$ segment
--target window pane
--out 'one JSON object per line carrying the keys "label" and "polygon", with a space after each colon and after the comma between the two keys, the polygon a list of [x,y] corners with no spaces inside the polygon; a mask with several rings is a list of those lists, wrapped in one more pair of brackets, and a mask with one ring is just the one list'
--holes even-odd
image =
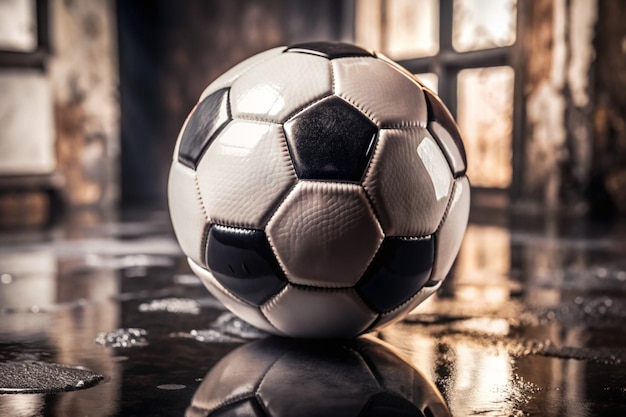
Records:
{"label": "window pane", "polygon": [[356,17],[356,42],[360,45],[380,51],[395,59],[429,56],[436,54],[439,48],[438,43],[438,18],[439,8],[437,0],[357,0]]}
{"label": "window pane", "polygon": [[381,44],[381,28],[382,16],[381,12],[382,0],[357,0],[356,4],[355,21],[355,42],[361,46],[379,51],[382,51]]}
{"label": "window pane", "polygon": [[453,47],[458,51],[467,51],[512,45],[515,41],[517,0],[454,0],[453,17]]}
{"label": "window pane", "polygon": [[35,50],[37,46],[35,6],[35,0],[2,0],[0,3],[0,50],[6,50],[24,52],[30,52]]}
{"label": "window pane", "polygon": [[50,87],[46,76],[38,71],[22,69],[23,70],[0,70],[0,77],[0,139],[0,175],[48,174],[55,168],[54,130]]}
{"label": "window pane", "polygon": [[418,74],[415,74],[418,79],[427,87],[432,91],[436,93],[438,92],[438,78],[437,74],[433,73],[422,73]]}
{"label": "window pane", "polygon": [[497,187],[504,188],[510,186],[512,171],[512,132],[514,71],[510,66],[462,70],[458,76],[458,115],[457,120],[464,139],[468,161],[468,175],[473,185],[485,187]]}

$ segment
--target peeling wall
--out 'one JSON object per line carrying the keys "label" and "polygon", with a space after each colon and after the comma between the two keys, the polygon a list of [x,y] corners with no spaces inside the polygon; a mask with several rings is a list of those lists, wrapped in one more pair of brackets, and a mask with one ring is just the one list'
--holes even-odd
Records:
{"label": "peeling wall", "polygon": [[522,179],[522,194],[518,200],[533,203],[548,212],[562,209],[584,212],[586,208],[585,192],[589,182],[591,162],[592,132],[591,71],[595,57],[593,46],[598,5],[596,0],[538,0],[525,2],[526,20],[521,41],[524,53],[524,93],[526,109],[524,152],[524,168],[519,174]]}
{"label": "peeling wall", "polygon": [[51,83],[56,132],[56,147],[58,170],[64,180],[63,194],[69,206],[109,206],[116,202],[118,194],[117,178],[119,147],[118,131],[119,119],[116,32],[113,0],[78,1],[72,0],[52,0],[50,4],[51,36],[52,52],[49,62],[48,75]]}

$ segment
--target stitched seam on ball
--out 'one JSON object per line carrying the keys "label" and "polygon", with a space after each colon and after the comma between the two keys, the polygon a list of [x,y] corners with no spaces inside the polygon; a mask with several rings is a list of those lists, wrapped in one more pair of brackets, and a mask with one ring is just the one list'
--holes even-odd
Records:
{"label": "stitched seam on ball", "polygon": [[209,217],[201,195],[200,188],[197,176],[197,175],[198,174],[194,175],[194,182],[196,193],[198,198],[198,202],[199,202],[206,221],[210,223],[210,219]]}
{"label": "stitched seam on ball", "polygon": [[427,124],[420,121],[414,122],[416,121],[401,121],[401,122],[386,124],[388,123],[382,124],[381,125],[381,129],[401,129],[410,128],[414,127],[427,128]]}
{"label": "stitched seam on ball", "polygon": [[436,230],[433,235],[435,246],[435,255],[433,261],[433,267],[431,271],[431,278],[432,278],[438,259],[440,255],[438,250],[436,250],[436,246],[437,234],[447,219],[453,203],[455,196],[457,192],[457,181],[454,181],[448,204],[440,222]]}
{"label": "stitched seam on ball", "polygon": [[447,219],[447,218],[452,207],[453,202],[456,195],[458,186],[457,181],[454,181],[453,184],[448,203],[441,220],[438,225],[436,231],[435,229],[435,233],[439,232],[439,231]]}
{"label": "stitched seam on ball", "polygon": [[[249,307],[253,308],[260,312],[260,314],[264,317],[268,324],[281,334],[285,334],[273,324],[263,312],[261,308],[263,306],[257,306],[250,303],[242,299],[235,294],[231,292],[220,283],[215,277],[211,275],[215,282],[211,282],[217,289],[226,295],[244,304]],[[287,284],[279,293],[284,291],[287,286]],[[263,304],[267,304],[271,299],[271,298]]]}
{"label": "stitched seam on ball", "polygon": [[285,202],[289,196],[293,193],[295,189],[300,182],[298,178],[287,193],[286,192],[283,198],[275,207],[274,211],[269,217],[267,221],[263,230],[272,251],[272,253],[276,260],[280,268],[289,283],[289,280],[286,268],[282,261],[278,255],[278,250],[274,244],[270,233],[268,233],[268,227],[276,215],[279,210]]}
{"label": "stitched seam on ball", "polygon": [[336,79],[335,74],[334,67],[332,63],[332,60],[329,60],[328,63],[330,71],[331,79],[331,93],[334,94],[335,94],[336,88]]}
{"label": "stitched seam on ball", "polygon": [[231,123],[235,121],[241,121],[256,122],[265,124],[276,125],[282,125],[280,124],[282,123],[271,120],[262,118],[263,117],[256,117],[252,115],[247,115],[243,114],[244,115],[232,116],[231,115],[232,119],[230,120],[230,124]]}
{"label": "stitched seam on ball", "polygon": [[[234,79],[229,82],[225,82],[222,87],[219,87],[216,91],[222,88],[230,88],[243,76],[249,72],[255,67],[264,63],[284,53],[289,48],[286,46],[282,46],[283,50],[278,53],[274,55],[268,56],[264,59],[260,60],[253,65],[246,68],[241,72],[237,75],[236,75]],[[213,84],[214,83],[210,83],[205,89],[205,90]],[[230,70],[226,71],[229,72]],[[197,101],[200,102],[200,100]],[[276,47],[279,48],[281,47]]]}
{"label": "stitched seam on ball", "polygon": [[312,101],[307,103],[291,112],[284,120],[283,125],[303,112],[325,100],[329,98],[334,96],[331,86],[331,91],[323,94],[318,97],[314,98]]}
{"label": "stitched seam on ball", "polygon": [[[382,236],[379,240],[377,246],[376,250],[361,273],[360,277],[357,283],[366,275],[370,268],[374,260],[378,254],[386,237],[385,231],[380,221],[372,203],[364,186],[361,186],[362,191],[363,190],[367,204],[371,211],[371,213],[374,217],[378,226],[380,229]],[[363,300],[361,298],[357,290],[357,294],[362,301],[367,305],[367,303]]]}
{"label": "stitched seam on ball", "polygon": [[411,302],[424,290],[428,288],[433,288],[431,287],[424,287],[423,285],[423,287],[419,289],[416,293],[404,302],[399,305],[396,307],[386,312],[380,314],[381,319],[382,318],[389,315],[394,313],[400,309],[401,309]]}
{"label": "stitched seam on ball", "polygon": [[204,216],[207,225],[203,231],[203,234],[199,250],[199,258],[204,265],[206,263],[205,256],[205,252],[206,244],[208,240],[208,234],[210,227],[210,219],[204,204],[200,190],[197,174],[194,174],[194,184],[197,196],[197,198]]}
{"label": "stitched seam on ball", "polygon": [[337,94],[337,96],[341,98],[350,104],[362,113],[371,121],[378,127],[382,127],[379,121],[375,119],[371,113],[367,111],[359,105],[357,105],[354,99],[344,93],[342,94]]}
{"label": "stitched seam on ball", "polygon": [[[284,354],[282,355],[281,355],[272,362],[263,373],[256,384],[255,385],[253,390],[255,397],[256,397],[263,383],[270,371],[274,366],[285,354]],[[261,401],[258,402],[261,403]]]}
{"label": "stitched seam on ball", "polygon": [[238,402],[243,400],[256,398],[256,395],[253,393],[244,393],[242,394],[238,394],[231,397],[225,399],[217,403],[215,406],[208,409],[202,409],[207,412],[208,410],[209,414],[218,409],[227,406],[232,405]]}
{"label": "stitched seam on ball", "polygon": [[[367,179],[370,178],[370,174],[373,170],[374,165],[377,165],[380,158],[378,155],[383,142],[380,140],[381,134],[379,129],[378,135],[374,149],[367,168],[365,171],[361,185],[365,193],[367,199],[371,207],[375,217],[378,223],[383,231],[383,235],[386,235],[384,228],[383,229],[380,213],[377,211],[373,196],[368,190],[367,183]],[[376,186],[379,180],[374,178],[375,179],[370,179],[370,183],[373,182]]]}

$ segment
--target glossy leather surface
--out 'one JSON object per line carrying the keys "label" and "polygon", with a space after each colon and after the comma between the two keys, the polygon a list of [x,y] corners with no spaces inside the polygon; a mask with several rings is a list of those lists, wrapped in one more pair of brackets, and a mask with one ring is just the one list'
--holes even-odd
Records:
{"label": "glossy leather surface", "polygon": [[213,222],[223,224],[258,229],[262,229],[278,203],[295,183],[296,177],[289,155],[282,129],[279,125],[249,121],[235,120],[228,125],[208,149],[198,167],[197,173],[200,192],[208,215]]}
{"label": "glossy leather surface", "polygon": [[358,292],[369,306],[379,313],[388,312],[400,306],[418,292],[424,285],[429,280],[434,260],[434,241],[432,237],[420,238],[402,238],[386,237],[377,254],[364,277],[356,286]]}
{"label": "glossy leather surface", "polygon": [[436,246],[436,255],[432,279],[438,281],[443,280],[450,269],[460,248],[467,225],[470,208],[470,185],[467,177],[462,177],[455,180],[455,187],[453,196],[447,213],[435,236]]}
{"label": "glossy leather surface", "polygon": [[329,61],[319,56],[285,53],[256,65],[253,71],[247,72],[233,83],[232,88],[231,101],[233,116],[237,118],[267,121],[278,123],[284,122],[288,117],[314,101],[330,94],[332,89],[332,77]]}
{"label": "glossy leather surface", "polygon": [[456,176],[462,175],[465,171],[467,164],[467,159],[462,139],[459,131],[454,119],[439,97],[427,89],[423,89],[428,107],[429,123],[437,123],[447,132],[451,139],[445,138],[437,128],[430,130],[441,142],[444,150],[451,150],[447,156],[450,161]]}
{"label": "glossy leather surface", "polygon": [[414,127],[405,129],[381,130],[378,144],[364,182],[365,188],[373,203],[375,211],[387,236],[411,236],[418,237],[431,235],[437,228],[444,214],[452,187],[453,179],[444,156],[425,128]]}
{"label": "glossy leather surface", "polygon": [[363,274],[382,241],[383,234],[362,188],[356,184],[302,181],[294,188],[269,222],[266,231],[271,244],[289,281],[297,284],[327,287],[344,287],[354,285]]}
{"label": "glossy leather surface", "polygon": [[178,149],[178,161],[183,164],[191,168],[195,169],[200,159],[211,142],[215,137],[231,118],[229,102],[229,89],[222,89],[215,92],[196,105],[186,123],[180,142]]}
{"label": "glossy leather surface", "polygon": [[176,237],[184,253],[196,262],[200,264],[204,264],[204,249],[203,245],[204,235],[208,222],[200,199],[200,195],[196,183],[195,172],[179,163],[175,160],[170,169],[168,185],[168,196],[170,216]]}
{"label": "glossy leather surface", "polygon": [[221,284],[213,275],[210,271],[196,263],[192,259],[188,258],[188,262],[195,275],[198,276],[204,285],[214,297],[220,301],[226,308],[247,322],[260,329],[278,335],[284,335],[282,332],[271,325],[258,307],[250,304],[239,298],[224,288]]}
{"label": "glossy leather surface", "polygon": [[226,288],[238,297],[252,304],[259,306],[286,285],[286,280],[272,252],[264,232],[260,230],[243,229],[214,225],[210,228],[207,240],[206,263],[216,279]]}
{"label": "glossy leather surface", "polygon": [[[425,286],[403,304],[399,306],[395,309],[387,313],[380,314],[378,318],[371,327],[371,329],[380,329],[400,321],[402,319],[409,313],[417,307],[441,287],[442,281],[440,281],[430,285]],[[431,284],[430,280],[427,284]]]}
{"label": "glossy leather surface", "polygon": [[358,58],[342,58],[331,61],[335,78],[335,94],[345,99],[359,109],[381,127],[400,127],[410,125],[426,126],[428,116],[426,102],[422,89],[414,79],[397,70],[386,62],[375,58],[365,57]]}
{"label": "glossy leather surface", "polygon": [[377,316],[362,300],[353,288],[341,289],[325,289],[305,287],[297,287],[290,284],[286,287],[276,296],[262,306],[261,310],[273,326],[282,332],[293,337],[314,338],[334,338],[353,337],[363,332],[374,321]]}
{"label": "glossy leather surface", "polygon": [[361,113],[342,99],[335,97],[330,97],[319,102],[285,123],[284,127],[292,158],[298,177],[306,179],[318,179],[360,182],[371,156],[378,130],[376,126]]}

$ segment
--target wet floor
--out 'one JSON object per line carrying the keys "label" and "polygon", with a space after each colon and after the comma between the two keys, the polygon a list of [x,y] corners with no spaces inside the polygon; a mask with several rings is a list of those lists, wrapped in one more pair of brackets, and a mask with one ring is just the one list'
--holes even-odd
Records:
{"label": "wet floor", "polygon": [[474,214],[455,267],[438,294],[421,305],[404,321],[362,340],[328,343],[306,343],[270,338],[223,310],[189,271],[172,235],[166,213],[154,212],[108,220],[87,212],[72,217],[67,222],[43,232],[5,233],[0,237],[0,416],[88,416],[226,415],[277,416],[360,415],[447,415],[446,406],[453,416],[626,416],[626,223],[599,225],[576,220],[548,221]]}

